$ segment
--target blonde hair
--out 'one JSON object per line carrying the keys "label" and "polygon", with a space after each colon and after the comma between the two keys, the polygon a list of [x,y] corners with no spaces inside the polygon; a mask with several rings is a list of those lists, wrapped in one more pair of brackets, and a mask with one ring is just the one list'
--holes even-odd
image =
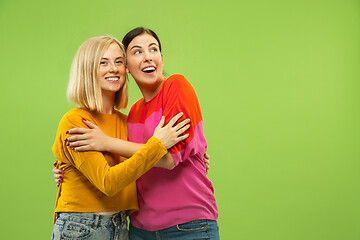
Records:
{"label": "blonde hair", "polygon": [[[86,40],[79,48],[73,60],[67,92],[68,100],[92,111],[101,112],[103,108],[101,88],[98,79],[98,71],[101,59],[106,49],[113,43],[118,44],[124,56],[125,63],[126,65],[126,57],[123,45],[118,39],[108,36],[98,36]],[[123,109],[127,107],[128,99],[127,78],[124,84],[120,90],[116,94],[114,102],[114,107],[117,109]]]}

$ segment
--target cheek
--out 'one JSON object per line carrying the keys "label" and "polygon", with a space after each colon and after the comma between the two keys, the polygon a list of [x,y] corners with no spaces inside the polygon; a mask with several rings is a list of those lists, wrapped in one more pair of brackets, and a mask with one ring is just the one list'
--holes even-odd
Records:
{"label": "cheek", "polygon": [[106,70],[106,69],[100,67],[98,71],[98,75],[97,73],[98,77],[105,75],[107,71]]}
{"label": "cheek", "polygon": [[130,57],[132,58],[128,58],[127,61],[127,67],[129,70],[133,70],[137,68],[139,66],[140,62],[136,57]]}
{"label": "cheek", "polygon": [[120,71],[120,74],[125,75],[126,73],[126,67],[124,66],[122,66],[119,71]]}

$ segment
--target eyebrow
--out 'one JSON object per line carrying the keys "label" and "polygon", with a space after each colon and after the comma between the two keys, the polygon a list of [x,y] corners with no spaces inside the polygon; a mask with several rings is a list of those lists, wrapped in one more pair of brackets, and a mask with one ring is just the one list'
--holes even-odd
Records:
{"label": "eyebrow", "polygon": [[154,43],[150,43],[152,44],[149,44],[149,47],[153,45],[157,46],[158,48],[158,44]]}
{"label": "eyebrow", "polygon": [[133,47],[132,46],[130,50],[132,50],[134,48],[141,48],[141,46],[135,45]]}
{"label": "eyebrow", "polygon": [[[124,59],[124,57],[120,56],[114,59],[119,59],[120,58]],[[100,59],[109,60],[108,58],[104,57],[103,57]]]}
{"label": "eyebrow", "polygon": [[[134,45],[134,46],[130,48],[130,52],[133,48],[142,48],[142,47],[138,45]],[[154,42],[155,43],[151,43],[147,46],[150,47],[153,45],[158,46],[158,44]]]}

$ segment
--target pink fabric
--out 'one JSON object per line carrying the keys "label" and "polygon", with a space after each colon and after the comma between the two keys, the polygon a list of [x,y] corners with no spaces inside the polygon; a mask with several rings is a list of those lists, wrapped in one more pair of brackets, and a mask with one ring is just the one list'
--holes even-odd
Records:
{"label": "pink fabric", "polygon": [[[178,224],[195,220],[204,219],[217,220],[218,212],[214,195],[214,190],[211,181],[207,178],[205,165],[203,159],[204,154],[206,150],[207,143],[204,137],[202,120],[196,121],[196,116],[201,116],[200,108],[198,106],[198,102],[192,103],[195,107],[193,108],[184,102],[184,108],[177,102],[179,107],[176,111],[184,109],[191,119],[193,132],[190,133],[192,137],[189,142],[176,148],[176,151],[170,151],[176,163],[176,167],[172,170],[168,170],[156,167],[150,170],[146,173],[137,181],[138,195],[140,210],[130,215],[131,223],[136,227],[151,231],[163,229]],[[171,105],[167,97],[163,97],[170,93],[164,93],[164,89],[168,91],[189,92],[188,94],[196,94],[192,91],[178,91],[179,89],[171,89],[171,83],[178,80],[170,77],[165,83],[158,95],[148,103],[144,103],[142,99],[135,104],[130,111],[128,119],[128,139],[133,142],[144,143],[151,137],[155,128],[158,124],[162,115],[166,115],[167,110],[161,107]],[[169,116],[165,116],[169,122]],[[192,117],[194,116],[194,123]]]}

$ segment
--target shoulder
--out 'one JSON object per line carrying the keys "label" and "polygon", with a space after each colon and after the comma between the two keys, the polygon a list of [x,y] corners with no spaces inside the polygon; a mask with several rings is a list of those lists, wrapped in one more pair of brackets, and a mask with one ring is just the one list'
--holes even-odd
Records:
{"label": "shoulder", "polygon": [[164,91],[168,93],[167,95],[185,95],[187,96],[192,95],[196,95],[194,90],[192,86],[188,80],[182,75],[178,74],[175,74],[171,76],[165,81]]}
{"label": "shoulder", "polygon": [[173,91],[178,92],[183,90],[186,91],[190,89],[191,90],[193,89],[189,81],[182,75],[178,74],[175,74],[166,79],[166,80],[164,84],[164,89],[168,91]]}
{"label": "shoulder", "polygon": [[144,100],[142,97],[141,99],[140,99],[135,103],[133,104],[129,112],[129,116],[134,112],[136,112],[140,109],[142,108]]}
{"label": "shoulder", "polygon": [[60,122],[59,126],[70,127],[77,126],[81,126],[85,124],[82,122],[82,118],[89,119],[91,119],[93,114],[89,111],[84,109],[79,108],[75,108],[65,113]]}
{"label": "shoulder", "polygon": [[185,84],[189,83],[188,81],[183,75],[179,74],[175,74],[173,75],[172,75],[168,78],[167,79],[165,83],[170,84],[181,84],[185,83]]}
{"label": "shoulder", "polygon": [[126,123],[128,116],[127,115],[119,111],[116,112],[118,118],[120,119],[118,120],[125,121]]}

